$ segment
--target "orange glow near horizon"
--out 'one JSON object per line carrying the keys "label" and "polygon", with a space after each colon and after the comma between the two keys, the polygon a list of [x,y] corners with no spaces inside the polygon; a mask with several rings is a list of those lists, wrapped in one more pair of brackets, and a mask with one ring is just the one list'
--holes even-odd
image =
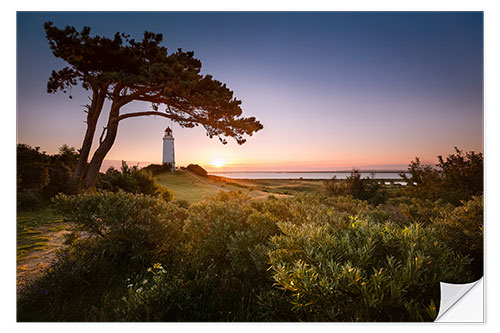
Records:
{"label": "orange glow near horizon", "polygon": [[210,165],[216,168],[221,168],[225,166],[226,164],[226,160],[222,158],[218,157],[212,159]]}
{"label": "orange glow near horizon", "polygon": [[[89,91],[75,85],[69,100],[67,93],[47,94],[48,73],[66,66],[52,54],[42,29],[44,22],[57,18],[57,25],[74,25],[78,30],[83,21],[98,35],[109,37],[117,31],[139,38],[145,29],[169,36],[162,45],[172,50],[180,47],[194,52],[203,64],[202,71],[227,85],[241,103],[242,117],[254,117],[265,126],[240,146],[231,137],[224,146],[216,137],[210,139],[204,127],[186,128],[162,117],[137,117],[121,122],[112,148],[106,156],[101,172],[111,164],[119,168],[124,159],[129,165],[161,164],[165,127],[170,126],[175,140],[175,165],[179,167],[195,163],[212,172],[254,171],[344,171],[356,168],[363,170],[404,170],[418,156],[422,164],[436,164],[438,154],[447,157],[457,147],[464,151],[483,152],[483,12],[437,13],[347,13],[342,12],[318,13],[166,13],[83,13],[19,12],[18,16],[17,55],[17,142],[28,144],[55,155],[62,143],[80,149],[87,130],[81,106],[89,103]],[[101,129],[107,126],[110,104],[107,100],[96,128],[90,159],[99,145]],[[150,109],[150,103],[135,101],[122,107],[121,114]],[[133,16],[134,25],[127,24]]]}

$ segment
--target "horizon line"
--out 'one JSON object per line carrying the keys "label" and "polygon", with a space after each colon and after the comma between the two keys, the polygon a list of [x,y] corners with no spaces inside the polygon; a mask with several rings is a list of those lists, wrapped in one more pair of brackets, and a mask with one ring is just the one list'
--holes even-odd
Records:
{"label": "horizon line", "polygon": [[[331,170],[325,171],[327,170],[323,171],[210,171],[207,173],[263,173],[350,173],[353,171],[351,170]],[[365,173],[390,173],[409,172],[406,170],[373,170],[367,169],[369,170],[356,169],[359,171]]]}

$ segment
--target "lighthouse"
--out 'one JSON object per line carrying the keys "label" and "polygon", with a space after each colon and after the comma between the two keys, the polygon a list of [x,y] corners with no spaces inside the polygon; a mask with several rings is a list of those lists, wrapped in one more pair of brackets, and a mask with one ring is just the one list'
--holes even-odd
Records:
{"label": "lighthouse", "polygon": [[175,164],[174,143],[174,139],[170,127],[167,127],[163,138],[163,155],[162,162],[164,165],[167,164],[171,165],[173,171],[174,169],[175,171]]}

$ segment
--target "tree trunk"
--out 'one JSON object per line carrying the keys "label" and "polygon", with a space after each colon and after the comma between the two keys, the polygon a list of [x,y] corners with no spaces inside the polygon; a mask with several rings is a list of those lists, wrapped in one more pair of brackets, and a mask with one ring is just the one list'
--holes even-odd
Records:
{"label": "tree trunk", "polygon": [[98,148],[95,152],[91,160],[86,174],[84,180],[84,186],[88,188],[96,185],[97,177],[103,161],[105,157],[113,145],[116,138],[118,126],[120,105],[114,102],[111,108],[107,126],[106,135],[104,139],[100,144]]}
{"label": "tree trunk", "polygon": [[76,184],[80,182],[84,175],[85,166],[86,167],[92,144],[95,133],[97,122],[101,112],[105,100],[106,94],[106,89],[100,89],[98,88],[93,91],[93,95],[91,105],[89,108],[87,118],[87,127],[84,139],[80,151],[79,158],[76,165],[73,175],[72,179]]}

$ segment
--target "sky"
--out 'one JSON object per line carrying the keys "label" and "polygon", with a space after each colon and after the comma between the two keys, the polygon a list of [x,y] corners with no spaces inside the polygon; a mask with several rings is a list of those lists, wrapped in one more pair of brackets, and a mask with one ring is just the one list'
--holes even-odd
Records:
{"label": "sky", "polygon": [[[117,138],[106,160],[124,160],[147,163],[161,163],[163,130],[168,126],[173,127],[177,166],[198,163],[210,170],[217,169],[211,164],[225,163],[221,171],[246,170],[287,171],[349,170],[354,167],[365,169],[403,169],[417,156],[425,163],[436,163],[436,156],[452,154],[455,146],[463,150],[483,151],[483,16],[481,12],[318,12],[243,13],[119,12],[43,12],[39,13],[17,12],[17,142],[39,147],[48,153],[55,153],[63,143],[80,148],[85,130],[83,106],[88,103],[88,92],[80,87],[73,87],[71,100],[63,93],[47,94],[46,84],[51,71],[65,66],[63,61],[54,57],[44,36],[43,23],[52,20],[56,26],[92,27],[92,33],[111,37],[118,30],[140,39],[144,30],[162,33],[168,50],[192,50],[203,65],[202,71],[225,83],[242,102],[244,116],[255,116],[265,127],[240,146],[231,138],[226,146],[215,139],[209,139],[202,128],[183,129],[166,119],[157,117],[132,118],[121,122]],[[144,110],[144,105],[136,103],[124,108],[123,112]],[[107,119],[101,116],[94,146]]]}

